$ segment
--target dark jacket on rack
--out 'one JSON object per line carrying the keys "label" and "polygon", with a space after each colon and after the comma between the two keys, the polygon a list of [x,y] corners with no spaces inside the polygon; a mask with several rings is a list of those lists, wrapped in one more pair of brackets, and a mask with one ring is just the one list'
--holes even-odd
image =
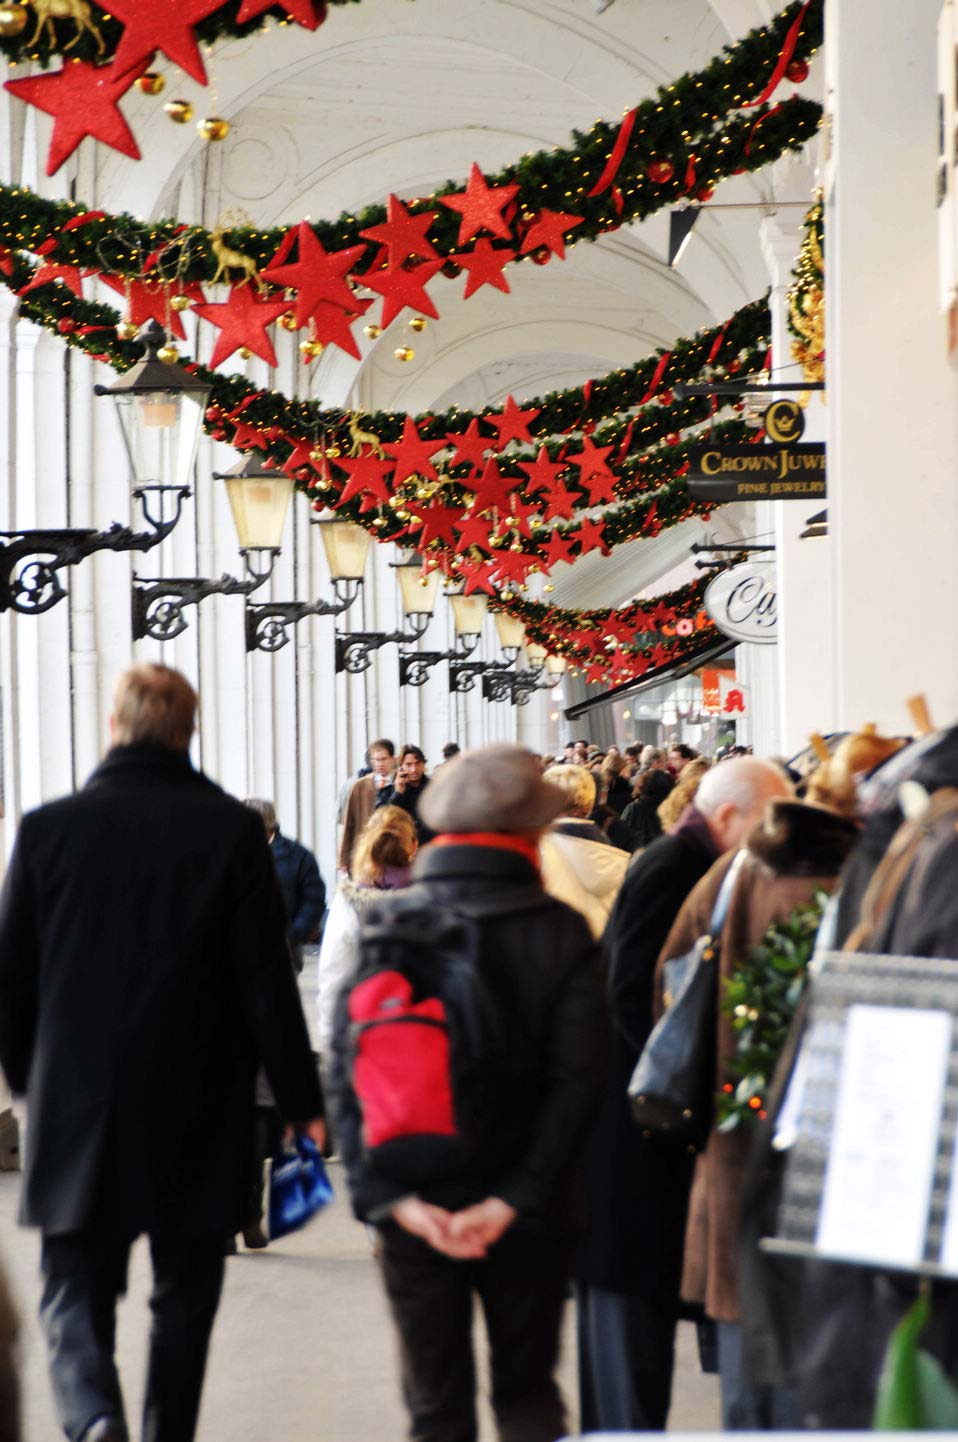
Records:
{"label": "dark jacket on rack", "polygon": [[[457,1210],[494,1194],[520,1211],[519,1226],[534,1223],[565,1227],[575,1222],[575,1169],[594,1107],[603,1061],[605,1026],[599,979],[598,950],[583,919],[564,904],[545,895],[533,865],[520,854],[488,847],[460,845],[421,852],[414,866],[412,887],[383,899],[375,909],[378,922],[409,908],[426,906],[437,911],[467,903],[472,917],[487,903],[490,913],[479,920],[481,978],[494,1003],[502,1059],[486,1078],[495,1121],[480,1163],[468,1172],[419,1189],[424,1200]],[[336,1010],[331,1101],[356,1216],[378,1219],[410,1189],[378,1171],[363,1152],[359,1106],[351,1086],[348,994],[343,994]]]}
{"label": "dark jacket on rack", "polygon": [[127,1230],[226,1236],[241,1227],[246,1203],[256,1069],[262,1063],[284,1117],[301,1122],[322,1112],[321,1096],[285,935],[282,901],[260,818],[194,769],[187,754],[148,744],[113,748],[79,793],[24,816],[0,898],[0,1061],[13,1092],[27,1092],[29,1115],[21,1218],[49,1234],[81,1230],[95,1215]]}

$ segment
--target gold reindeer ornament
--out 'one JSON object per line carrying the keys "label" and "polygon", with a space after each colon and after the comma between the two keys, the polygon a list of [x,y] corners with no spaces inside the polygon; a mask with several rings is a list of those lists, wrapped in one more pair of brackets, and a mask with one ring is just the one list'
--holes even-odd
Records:
{"label": "gold reindeer ornament", "polygon": [[91,7],[87,0],[29,0],[37,16],[37,25],[29,45],[35,45],[45,27],[51,47],[56,44],[56,31],[54,21],[59,20],[72,20],[76,31],[74,38],[63,48],[68,51],[78,42],[84,32],[91,34],[96,42],[98,54],[103,55],[105,48],[103,39],[92,18]]}
{"label": "gold reindeer ornament", "polygon": [[[224,226],[221,221],[212,230],[210,234],[212,248],[217,261],[217,269],[212,278],[211,284],[223,283],[241,285],[253,282],[261,294],[268,288],[260,275],[253,258],[227,245],[224,239]],[[240,274],[240,279],[235,279],[236,272]]]}
{"label": "gold reindeer ornament", "polygon": [[354,459],[361,455],[363,445],[369,446],[374,454],[380,459],[385,459],[385,454],[380,439],[375,433],[360,428],[362,413],[354,412],[349,415],[348,426],[351,443],[348,454]]}

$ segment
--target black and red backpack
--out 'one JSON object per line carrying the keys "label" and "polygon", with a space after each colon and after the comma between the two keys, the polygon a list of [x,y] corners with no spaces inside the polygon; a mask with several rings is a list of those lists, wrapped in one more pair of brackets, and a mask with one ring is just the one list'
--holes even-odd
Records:
{"label": "black and red backpack", "polygon": [[539,889],[503,906],[486,900],[481,907],[430,908],[407,893],[402,904],[371,909],[361,931],[359,968],[347,994],[351,1082],[361,1115],[362,1137],[365,1154],[385,1176],[414,1187],[456,1175],[478,1157],[494,1120],[497,1099],[494,1079],[502,1073],[508,1028],[482,978],[480,964],[480,920],[511,911],[535,908],[548,900]]}

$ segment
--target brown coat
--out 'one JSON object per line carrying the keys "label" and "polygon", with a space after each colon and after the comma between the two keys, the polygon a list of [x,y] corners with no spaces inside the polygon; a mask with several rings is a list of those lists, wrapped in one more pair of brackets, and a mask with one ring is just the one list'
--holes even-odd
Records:
{"label": "brown coat", "polygon": [[377,793],[374,774],[369,774],[357,779],[350,790],[345,810],[343,832],[340,844],[338,864],[340,870],[350,874],[352,855],[357,839],[369,820],[376,805]]}
{"label": "brown coat", "polygon": [[[718,985],[722,996],[724,982],[762,939],[771,924],[786,920],[798,905],[811,899],[817,889],[832,891],[840,869],[858,834],[853,824],[823,809],[792,801],[773,802],[766,820],[748,837],[748,854],[735,883],[721,939]],[[752,1135],[741,1128],[722,1135],[714,1128],[697,1165],[687,1226],[682,1295],[686,1301],[704,1303],[707,1314],[718,1321],[740,1321],[736,1257],[745,1166]],[[657,1007],[660,1012],[663,962],[685,954],[707,930],[721,883],[735,856],[730,852],[718,860],[688,896],[659,957],[656,980]],[[717,1032],[716,1092],[726,1079],[726,1059],[735,1053],[735,1037],[730,1021],[719,1008]]]}

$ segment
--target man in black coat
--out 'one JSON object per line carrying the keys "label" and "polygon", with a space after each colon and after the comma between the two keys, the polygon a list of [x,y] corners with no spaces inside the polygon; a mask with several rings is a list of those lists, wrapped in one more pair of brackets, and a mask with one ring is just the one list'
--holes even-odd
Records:
{"label": "man in black coat", "polygon": [[416,1194],[385,1163],[372,1160],[363,1143],[364,1119],[354,1090],[348,992],[339,1001],[334,1048],[333,1083],[337,1132],[357,1216],[380,1227],[379,1261],[400,1343],[403,1390],[416,1442],[476,1442],[475,1375],[471,1336],[473,1293],[480,1299],[490,1343],[493,1403],[500,1442],[554,1442],[566,1433],[563,1404],[553,1377],[576,1217],[574,1177],[603,1071],[605,1031],[597,948],[582,917],[543,892],[538,871],[538,835],[566,807],[566,794],[543,780],[537,758],[517,747],[502,745],[462,754],[442,768],[423,800],[424,819],[441,835],[416,860],[413,887],[377,902],[368,919],[388,924],[411,912],[436,918],[466,914],[477,929],[476,964],[480,983],[494,1017],[497,1045],[482,1061],[484,1112],[490,1120],[479,1143],[455,1171],[423,1177]]}
{"label": "man in black coat", "polygon": [[414,820],[420,846],[427,844],[435,834],[420,816],[420,803],[430,783],[430,778],[425,774],[426,758],[421,749],[414,745],[405,745],[400,753],[397,769],[393,781],[378,792],[375,809],[392,804],[406,811]]}
{"label": "man in black coat", "polygon": [[281,832],[273,801],[249,797],[244,803],[261,817],[266,832],[284,903],[287,920],[287,936],[297,973],[303,970],[303,948],[307,943],[319,941],[326,908],[326,889],[315,857],[308,848]]}
{"label": "man in black coat", "polygon": [[240,1227],[247,1192],[254,1076],[262,1063],[284,1116],[320,1137],[322,1101],[286,940],[282,901],[259,818],[193,769],[188,755],[197,698],[185,678],[163,666],[142,665],[118,679],[111,722],[114,746],[79,794],[41,807],[23,819],[0,900],[0,1064],[14,1093],[26,1093],[30,1110],[20,1220],[43,1231],[41,1311],[58,1414],[70,1442],[126,1442],[128,1435],[114,1353],[115,1303],[124,1290],[130,1244],[139,1233],[149,1234],[154,1273],[150,1354],[142,1442],[189,1442],[194,1436],[209,1336],[221,1292],[224,1238]]}
{"label": "man in black coat", "polygon": [[722,852],[737,847],[773,797],[791,794],[782,771],[768,763],[747,758],[718,766],[704,777],[693,806],[688,807],[673,832],[656,839],[630,864],[604,935],[608,964],[607,992],[613,1021],[613,1043],[606,1090],[589,1151],[589,1230],[577,1258],[581,1426],[585,1430],[661,1430],[669,1411],[687,1208],[694,1158],[654,1138],[643,1136],[633,1122],[627,1098],[628,1083],[653,1025],[653,984],[657,959],[685,898]]}

